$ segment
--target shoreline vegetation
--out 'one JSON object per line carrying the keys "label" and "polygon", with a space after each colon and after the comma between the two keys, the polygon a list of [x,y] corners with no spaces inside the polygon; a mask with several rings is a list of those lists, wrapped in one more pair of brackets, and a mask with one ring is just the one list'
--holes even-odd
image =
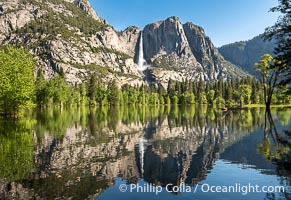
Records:
{"label": "shoreline vegetation", "polygon": [[[81,104],[80,105],[74,104],[64,106],[58,105],[54,105],[52,104],[40,107],[36,105],[34,105],[34,106],[21,111],[19,114],[20,118],[23,114],[24,113],[28,113],[34,111],[39,111],[49,109],[57,109],[61,110],[65,109],[86,108],[90,110],[94,110],[99,109],[101,110],[105,108],[112,108],[117,107],[121,108],[124,107],[131,108],[135,108],[137,109],[143,107],[153,108],[154,107],[158,108],[161,107],[181,107],[185,108],[189,107],[193,107],[198,108],[196,107],[208,108],[212,109],[217,112],[221,111],[222,112],[233,111],[246,110],[254,108],[265,108],[265,104],[251,104],[245,105],[242,107],[237,106],[235,107],[219,107],[208,104],[199,104],[195,103],[193,104],[164,104],[154,105],[150,104],[146,105],[137,104],[133,105],[112,105],[114,106],[106,105],[100,105],[93,106]],[[271,104],[270,108],[291,108],[291,104]],[[6,116],[4,113],[0,112],[0,119],[1,119],[5,118],[10,116]],[[17,116],[14,117],[18,117],[18,114]]]}
{"label": "shoreline vegetation", "polygon": [[[220,80],[213,82],[206,82],[201,79],[197,81],[191,81],[185,80],[181,82],[169,80],[166,90],[161,84],[153,84],[137,86],[133,86],[126,84],[119,88],[114,79],[108,83],[102,82],[100,77],[96,74],[92,74],[90,78],[87,82],[80,85],[71,86],[66,84],[64,77],[64,73],[60,69],[60,75],[50,80],[46,80],[40,70],[34,82],[33,77],[33,62],[30,54],[21,49],[7,46],[1,53],[1,58],[6,61],[2,63],[3,69],[1,75],[0,111],[1,115],[8,116],[16,116],[19,111],[26,108],[30,108],[36,105],[39,107],[46,107],[50,105],[64,106],[73,105],[103,106],[104,105],[159,105],[170,104],[174,105],[207,104],[219,108],[242,108],[250,104],[260,104],[264,103],[264,94],[261,89],[263,86],[261,82],[252,77],[242,79],[227,81]],[[284,93],[288,90],[287,86],[276,89],[274,93],[272,101],[278,104],[291,104],[291,96]],[[11,67],[12,62],[16,67]]]}
{"label": "shoreline vegetation", "polygon": [[[195,103],[193,104],[189,104],[185,105],[181,104],[167,104],[151,105],[153,104],[143,105],[139,104],[133,105],[112,105],[114,106],[106,105],[95,106],[85,105],[76,105],[78,104],[64,106],[58,105],[49,105],[41,107],[35,106],[26,109],[19,113],[22,118],[23,113],[29,113],[35,111],[40,111],[50,109],[56,110],[55,109],[62,111],[63,109],[67,110],[68,109],[85,108],[90,110],[105,109],[123,108],[124,107],[128,108],[139,109],[143,107],[148,107],[149,109],[156,108],[158,109],[162,107],[167,108],[175,107],[178,108],[190,108],[188,107],[203,108],[203,109],[207,108],[211,109],[216,112],[240,111],[258,108],[266,108],[265,104],[251,104],[245,105],[242,107],[236,106],[238,107],[219,107],[207,104],[199,104]],[[271,104],[270,108],[291,108],[291,104]],[[8,116],[3,113],[0,112],[0,119],[4,119]],[[13,116],[17,118],[18,118],[18,114],[17,116]]]}
{"label": "shoreline vegetation", "polygon": [[[190,105],[194,104],[203,105],[208,105],[225,111],[233,109],[243,109],[249,107],[261,107],[265,102],[264,83],[253,77],[248,77],[240,79],[226,81],[222,80],[212,81],[207,82],[201,79],[194,81],[184,80],[180,82],[169,79],[166,89],[159,83],[155,83],[131,86],[127,84],[119,87],[114,79],[107,83],[103,82],[98,73],[92,73],[85,82],[79,85],[72,86],[67,84],[65,80],[65,75],[62,69],[59,69],[59,75],[49,80],[45,80],[44,75],[39,70],[34,81],[33,75],[35,64],[31,55],[23,49],[7,46],[0,53],[1,66],[0,81],[0,115],[8,117],[17,117],[22,110],[35,107],[45,107],[58,106],[62,107],[74,105],[80,106],[84,105],[92,107],[104,106],[129,105]],[[271,102],[276,106],[286,105],[291,106],[291,96],[288,92],[288,85],[273,88]]]}
{"label": "shoreline vegetation", "polygon": [[[288,108],[290,107],[291,109],[291,104],[272,104],[270,105],[271,109],[273,106],[273,108],[277,108],[277,107],[279,108],[284,107]],[[245,105],[246,108],[259,108],[266,107],[266,105],[264,104],[248,104],[250,105]]]}

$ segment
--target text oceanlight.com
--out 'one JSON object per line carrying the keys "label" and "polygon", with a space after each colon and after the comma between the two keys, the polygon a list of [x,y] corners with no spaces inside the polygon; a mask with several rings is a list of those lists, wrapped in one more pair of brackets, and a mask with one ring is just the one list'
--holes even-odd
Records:
{"label": "text oceanlight.com", "polygon": [[249,183],[245,185],[239,184],[241,183],[236,183],[233,185],[211,185],[206,183],[202,184],[198,184],[193,187],[183,184],[179,185],[181,186],[176,186],[170,183],[165,186],[165,187],[157,185],[150,183],[146,183],[142,184],[136,183],[138,184],[121,184],[119,187],[119,191],[122,192],[126,192],[149,193],[154,193],[157,195],[162,192],[164,191],[172,193],[195,193],[199,191],[199,192],[206,193],[239,193],[243,195],[247,195],[249,193],[271,193],[284,192],[284,186],[262,186],[256,185]]}

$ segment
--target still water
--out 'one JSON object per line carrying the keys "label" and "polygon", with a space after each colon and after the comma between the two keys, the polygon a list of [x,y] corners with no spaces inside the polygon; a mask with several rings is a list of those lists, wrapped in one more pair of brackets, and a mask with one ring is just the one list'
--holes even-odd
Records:
{"label": "still water", "polygon": [[89,109],[85,108],[67,109],[50,109],[28,113],[21,119],[16,121],[0,119],[0,199],[93,199],[100,200],[123,199],[147,200],[152,199],[184,199],[291,199],[291,153],[290,148],[291,112],[291,108],[273,108],[271,117],[265,114],[265,110],[261,108],[245,110],[223,112],[209,107],[173,107],[122,107]]}

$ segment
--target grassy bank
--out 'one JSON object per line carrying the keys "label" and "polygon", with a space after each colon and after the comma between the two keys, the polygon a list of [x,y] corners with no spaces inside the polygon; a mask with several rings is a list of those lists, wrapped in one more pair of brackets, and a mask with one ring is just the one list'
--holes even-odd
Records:
{"label": "grassy bank", "polygon": [[[249,105],[245,105],[242,107],[252,108],[256,108],[265,107],[265,104],[247,104]],[[272,107],[291,107],[291,104],[274,104],[272,105],[270,106]]]}

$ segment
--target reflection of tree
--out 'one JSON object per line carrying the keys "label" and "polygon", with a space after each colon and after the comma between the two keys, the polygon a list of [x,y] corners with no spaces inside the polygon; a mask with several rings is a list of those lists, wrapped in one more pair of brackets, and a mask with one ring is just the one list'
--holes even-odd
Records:
{"label": "reflection of tree", "polygon": [[4,121],[0,121],[0,180],[5,177],[7,181],[16,181],[21,180],[27,177],[33,167],[33,154],[34,156],[33,148],[34,142],[33,144],[32,126],[34,122],[33,120],[27,120],[13,121],[8,120]]}
{"label": "reflection of tree", "polygon": [[48,133],[52,135],[56,138],[58,139],[62,139],[68,127],[71,127],[80,120],[80,115],[78,111],[77,113],[77,109],[62,110],[57,108],[52,109],[42,110],[37,111],[36,118],[37,116],[37,122],[34,128],[38,138],[42,138],[45,134],[46,133]]}
{"label": "reflection of tree", "polygon": [[[270,109],[266,109],[265,115],[264,136],[263,142],[257,146],[257,151],[263,154],[264,158],[275,163],[279,167],[277,169],[280,181],[280,185],[285,186],[285,190],[278,194],[272,193],[267,193],[265,199],[277,199],[275,195],[279,195],[283,199],[290,199],[290,190],[287,189],[290,184],[290,178],[284,177],[284,171],[289,170],[291,165],[290,152],[290,145],[286,139],[282,137],[274,122]],[[284,121],[286,122],[286,118],[284,116]]]}
{"label": "reflection of tree", "polygon": [[275,161],[276,163],[284,166],[286,163],[290,163],[290,158],[288,159],[287,160],[290,146],[290,143],[288,146],[288,141],[280,135],[278,130],[277,129],[272,116],[270,109],[266,109],[265,116],[264,134],[264,138],[262,143],[258,145],[258,151],[263,154],[263,155],[266,160]]}
{"label": "reflection of tree", "polygon": [[279,121],[281,125],[286,126],[290,123],[289,122],[291,114],[291,109],[282,108],[278,108],[276,113]]}

